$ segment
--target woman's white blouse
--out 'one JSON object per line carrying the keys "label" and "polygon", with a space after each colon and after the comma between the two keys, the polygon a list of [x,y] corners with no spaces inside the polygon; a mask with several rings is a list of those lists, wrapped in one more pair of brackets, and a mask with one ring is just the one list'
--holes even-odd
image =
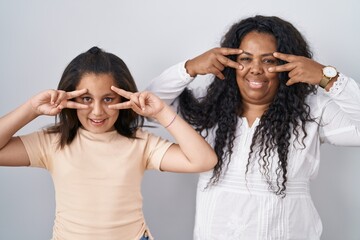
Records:
{"label": "woman's white blouse", "polygon": [[[252,126],[248,125],[246,118],[239,119],[231,162],[222,175],[218,184],[206,188],[213,171],[200,174],[197,191],[196,214],[194,233],[194,240],[231,240],[235,239],[258,240],[281,240],[285,239],[308,240],[319,240],[322,230],[322,223],[311,198],[309,185],[311,179],[315,178],[318,172],[320,159],[320,144],[325,143],[341,146],[360,146],[360,91],[356,81],[341,74],[328,93],[319,88],[317,94],[309,95],[307,102],[311,108],[311,113],[318,123],[308,123],[306,127],[307,135],[304,141],[306,148],[292,136],[288,159],[288,181],[286,185],[286,197],[282,198],[271,191],[268,184],[260,172],[258,160],[252,159],[248,172],[245,176],[251,142],[255,129],[259,122],[258,118]],[[148,89],[170,104],[177,105],[176,99],[183,90],[194,80],[187,75],[183,62],[168,69],[152,81]],[[210,144],[214,143],[214,135],[216,128],[210,130],[207,140]],[[205,87],[194,89],[195,96],[201,97],[205,92]],[[277,167],[277,155],[273,154],[273,162],[270,167],[273,173]],[[214,75],[206,75],[205,79],[212,79]]]}

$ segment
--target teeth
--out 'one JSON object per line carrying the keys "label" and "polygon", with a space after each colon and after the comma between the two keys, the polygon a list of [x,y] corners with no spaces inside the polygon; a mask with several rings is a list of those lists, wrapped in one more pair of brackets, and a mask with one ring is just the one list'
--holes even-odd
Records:
{"label": "teeth", "polygon": [[102,122],[104,120],[92,120],[93,122],[98,123]]}
{"label": "teeth", "polygon": [[259,89],[263,87],[265,83],[264,81],[250,80],[248,80],[250,86],[254,88]]}
{"label": "teeth", "polygon": [[262,82],[255,82],[251,81],[250,83],[256,85],[262,85]]}

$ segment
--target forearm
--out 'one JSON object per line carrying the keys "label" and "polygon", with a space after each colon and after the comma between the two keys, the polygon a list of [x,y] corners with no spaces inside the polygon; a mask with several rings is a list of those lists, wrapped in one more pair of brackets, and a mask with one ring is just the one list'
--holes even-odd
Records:
{"label": "forearm", "polygon": [[360,124],[360,89],[358,84],[352,79],[347,77],[342,74],[341,73],[336,82],[335,81],[330,91],[329,96],[333,99],[336,104],[340,107],[343,112],[353,120],[359,124]]}
{"label": "forearm", "polygon": [[322,113],[321,130],[321,137],[322,141],[331,144],[341,146],[360,146],[360,91],[359,87],[355,81],[340,74],[339,77],[327,94],[330,98],[326,98],[327,100],[321,104],[324,105],[320,108]]}
{"label": "forearm", "polygon": [[156,77],[152,80],[146,90],[152,92],[155,94],[161,99],[169,105],[171,105],[175,100],[184,90],[191,82],[191,78],[189,78],[184,71],[184,61],[171,67],[166,70],[160,75]]}
{"label": "forearm", "polygon": [[27,124],[37,117],[36,113],[33,111],[30,102],[28,101],[16,109],[4,116],[0,118],[0,126],[2,126],[0,129],[0,149],[4,147],[9,141],[15,133]]}
{"label": "forearm", "polygon": [[167,129],[169,133],[173,136],[176,142],[187,159],[189,167],[185,167],[184,169],[191,169],[189,170],[184,170],[187,172],[199,172],[208,170],[214,167],[217,161],[217,158],[215,153],[211,147],[204,139],[201,135],[200,135],[188,124],[169,107],[170,106],[165,106],[163,110],[159,113],[157,117],[157,121]]}

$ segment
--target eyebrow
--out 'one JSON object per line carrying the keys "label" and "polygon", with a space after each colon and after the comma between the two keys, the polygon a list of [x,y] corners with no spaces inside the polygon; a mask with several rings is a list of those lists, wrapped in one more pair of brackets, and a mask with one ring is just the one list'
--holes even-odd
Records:
{"label": "eyebrow", "polygon": [[[114,97],[115,96],[116,98],[117,94],[110,92],[108,93],[107,93],[101,96],[102,97]],[[80,96],[95,96],[89,92],[87,92],[82,95]]]}
{"label": "eyebrow", "polygon": [[[273,53],[264,53],[266,54],[261,54],[261,56],[264,56],[262,57],[267,56],[272,56],[273,58]],[[244,51],[243,53],[239,54],[239,56],[243,54],[249,55],[253,56],[254,55],[248,52],[246,52]]]}

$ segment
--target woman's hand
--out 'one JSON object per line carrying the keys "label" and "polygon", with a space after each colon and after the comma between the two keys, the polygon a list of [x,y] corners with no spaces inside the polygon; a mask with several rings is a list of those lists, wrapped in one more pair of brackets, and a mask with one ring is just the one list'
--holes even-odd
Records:
{"label": "woman's hand", "polygon": [[126,91],[122,89],[112,86],[111,88],[114,92],[118,94],[124,98],[128,99],[128,101],[123,101],[117,104],[109,105],[109,108],[114,109],[131,109],[138,114],[147,117],[151,117],[156,119],[158,113],[162,111],[165,105],[163,101],[161,100],[155,95],[148,91],[138,92],[133,93],[133,92]]}
{"label": "woman's hand", "polygon": [[82,89],[80,90],[76,90],[71,92],[67,92],[60,90],[47,90],[38,94],[31,98],[30,102],[33,110],[37,115],[47,115],[54,116],[60,113],[62,109],[66,108],[79,109],[83,109],[88,108],[88,106],[71,100],[72,99],[80,96],[86,93],[88,89]]}
{"label": "woman's hand", "polygon": [[268,68],[269,72],[288,72],[289,79],[286,84],[289,86],[301,82],[310,84],[314,85],[318,85],[323,75],[322,71],[323,65],[311,59],[306,57],[287,54],[275,52],[273,56],[288,63],[280,65],[273,67]]}
{"label": "woman's hand", "polygon": [[237,55],[242,53],[243,51],[239,49],[225,48],[214,48],[190,60],[185,63],[185,67],[187,71],[190,76],[194,77],[198,74],[202,75],[212,73],[220,79],[224,79],[225,78],[222,72],[225,67],[229,67],[233,68],[242,69],[243,67],[242,65],[230,59],[225,56],[232,55]]}

